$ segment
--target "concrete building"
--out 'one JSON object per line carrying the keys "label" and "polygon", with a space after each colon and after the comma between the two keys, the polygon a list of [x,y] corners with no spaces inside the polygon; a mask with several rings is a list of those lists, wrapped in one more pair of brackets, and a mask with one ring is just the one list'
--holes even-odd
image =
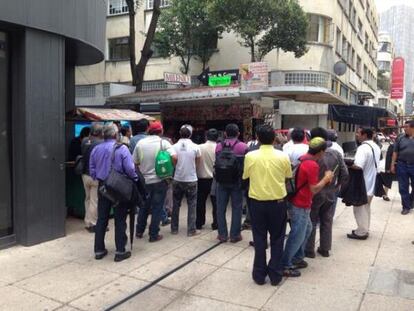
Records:
{"label": "concrete building", "polygon": [[65,111],[74,107],[75,91],[75,66],[98,63],[103,60],[104,40],[105,6],[101,0],[80,1],[76,0],[16,0],[12,1],[0,1],[0,200],[0,248],[17,242],[24,245],[30,245],[63,236],[65,232]]}
{"label": "concrete building", "polygon": [[[374,106],[377,86],[377,69],[376,58],[378,39],[378,20],[374,0],[323,0],[311,1],[301,0],[300,3],[309,17],[310,25],[308,36],[309,52],[300,59],[296,59],[293,54],[273,51],[263,59],[269,64],[269,68],[272,73],[270,84],[281,89],[317,87],[322,91],[337,97],[337,103],[358,104]],[[90,100],[102,84],[114,83],[129,84],[131,79],[128,57],[128,21],[127,8],[124,0],[110,0],[107,14],[107,49],[105,62],[88,68],[83,68],[76,74],[78,89],[91,89]],[[328,110],[327,105],[322,105],[305,103],[306,96],[295,96],[296,102],[262,97],[261,104],[264,108],[276,109],[274,123],[277,128],[286,128],[299,124],[308,128],[318,125],[327,126]],[[238,69],[240,64],[250,62],[249,49],[240,46],[234,33],[225,33],[217,43],[217,51],[212,57],[209,63],[210,70]],[[148,65],[145,77],[144,90],[164,89],[168,87],[163,81],[163,72],[179,72],[180,64],[177,58],[159,58],[156,52]],[[152,0],[147,0],[136,16],[137,29],[137,52],[142,48],[144,37],[143,33],[148,27],[152,13]],[[201,72],[201,63],[193,60],[189,74],[196,78]],[[337,62],[343,62],[347,71],[341,76],[335,74],[334,67]],[[164,0],[161,5],[168,6],[169,0]]]}
{"label": "concrete building", "polygon": [[404,115],[404,108],[401,100],[390,99],[390,83],[392,68],[392,64],[395,57],[395,49],[391,37],[388,33],[379,33],[378,58],[378,101],[376,105],[381,108],[384,108],[396,115]]}
{"label": "concrete building", "polygon": [[414,58],[412,54],[414,47],[414,8],[406,5],[396,5],[381,14],[380,19],[380,31],[387,32],[391,37],[394,43],[396,56],[405,58],[405,114],[410,115],[413,113],[413,103],[414,81]]}

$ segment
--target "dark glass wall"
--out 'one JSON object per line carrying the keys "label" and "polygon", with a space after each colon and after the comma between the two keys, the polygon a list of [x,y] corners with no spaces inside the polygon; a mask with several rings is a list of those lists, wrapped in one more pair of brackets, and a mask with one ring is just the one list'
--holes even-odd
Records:
{"label": "dark glass wall", "polygon": [[11,181],[10,143],[10,115],[9,92],[9,77],[8,46],[6,33],[0,31],[0,238],[9,235],[13,233],[13,223]]}

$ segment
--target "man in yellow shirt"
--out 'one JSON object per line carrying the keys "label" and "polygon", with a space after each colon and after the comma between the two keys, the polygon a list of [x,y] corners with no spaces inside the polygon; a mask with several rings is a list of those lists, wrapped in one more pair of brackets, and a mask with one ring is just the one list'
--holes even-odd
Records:
{"label": "man in yellow shirt", "polygon": [[[272,285],[276,286],[281,282],[283,274],[283,267],[281,263],[287,220],[287,205],[285,198],[287,194],[285,184],[286,179],[292,177],[292,172],[290,160],[286,154],[273,148],[275,137],[274,130],[269,125],[258,126],[257,133],[258,139],[261,145],[259,150],[250,152],[245,156],[243,179],[249,179],[250,182],[249,193],[251,219],[255,253],[254,263],[252,276],[254,281],[260,285],[264,285],[266,276],[268,275]],[[270,235],[271,257],[268,265],[266,261],[266,255],[267,235],[268,231]]]}

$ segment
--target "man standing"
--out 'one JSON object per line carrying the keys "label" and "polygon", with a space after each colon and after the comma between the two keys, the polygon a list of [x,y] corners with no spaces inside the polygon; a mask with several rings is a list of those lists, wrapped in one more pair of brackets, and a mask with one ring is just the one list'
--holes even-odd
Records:
{"label": "man standing", "polygon": [[85,191],[85,214],[84,221],[86,226],[85,229],[91,233],[95,232],[95,229],[98,216],[98,211],[97,207],[98,203],[98,188],[99,182],[91,178],[89,167],[91,152],[96,146],[102,142],[103,134],[103,128],[102,124],[98,123],[93,123],[91,126],[91,130],[90,137],[83,140],[81,147],[84,164],[84,171],[82,177],[83,182]]}
{"label": "man standing", "polygon": [[[209,129],[207,133],[207,142],[203,144],[199,145],[201,156],[201,158],[197,167],[198,186],[197,199],[197,206],[196,227],[199,231],[205,225],[206,215],[206,201],[211,192],[211,188],[213,180],[214,174],[214,165],[216,156],[215,153],[217,143],[216,142],[218,138],[218,131],[215,129]],[[213,208],[212,215],[213,213],[213,222],[212,227],[213,229],[217,227],[216,211],[217,209],[215,200],[211,199]]]}
{"label": "man standing", "polygon": [[193,143],[190,139],[193,131],[192,125],[183,125],[180,130],[180,140],[171,148],[171,152],[176,163],[176,168],[173,181],[173,207],[171,223],[171,234],[177,234],[179,229],[179,216],[181,203],[184,196],[186,196],[188,208],[187,225],[187,236],[194,236],[200,234],[196,229],[197,188],[197,175],[196,166],[200,159],[201,155],[199,146]]}
{"label": "man standing", "polygon": [[[329,146],[325,152],[322,158],[317,161],[320,168],[319,173],[319,178],[322,179],[326,171],[333,171],[334,175],[332,182],[326,186],[317,194],[313,197],[310,216],[313,225],[312,232],[308,240],[305,251],[306,257],[313,258],[315,257],[315,240],[317,228],[319,223],[320,239],[320,247],[318,247],[317,252],[324,257],[329,257],[332,244],[332,227],[334,214],[334,210],[337,199],[337,193],[340,187],[345,184],[348,178],[348,170],[344,161],[340,153]],[[324,129],[319,127],[311,130],[311,138],[319,137],[328,140],[328,132]]]}
{"label": "man standing", "polygon": [[342,147],[337,143],[338,136],[336,131],[334,129],[330,129],[329,131],[328,129],[328,141],[331,142],[331,146],[328,148],[330,148],[339,152],[343,159],[344,157],[344,151]]}
{"label": "man standing", "polygon": [[303,143],[305,138],[305,134],[304,129],[300,128],[294,128],[290,134],[291,140],[294,143],[289,148],[285,149],[286,154],[288,155],[291,163],[294,167],[298,165],[300,163],[299,158],[305,154],[307,153],[308,149],[309,148],[307,144]]}
{"label": "man standing", "polygon": [[[118,129],[115,124],[111,123],[104,127],[103,133],[105,141],[94,148],[92,151],[90,159],[90,172],[91,176],[94,180],[98,180],[100,184],[107,179],[112,166],[118,172],[127,176],[131,179],[137,181],[138,179],[132,159],[131,155],[127,147],[123,145],[117,146],[116,141],[118,137]],[[126,220],[127,214],[129,209],[134,207],[134,202],[120,202],[114,209],[115,237],[116,251],[114,261],[119,262],[129,258],[132,252],[124,250],[127,242],[126,227],[127,229]],[[108,252],[105,247],[105,235],[113,203],[105,197],[99,193],[98,196],[98,218],[95,231],[95,259],[99,260],[106,256]]]}
{"label": "man standing", "polygon": [[[414,119],[409,121],[406,121],[404,127],[405,135],[397,139],[394,148],[391,166],[391,172],[397,175],[399,186],[399,190],[402,201],[402,215],[407,215],[413,207],[414,201]],[[410,191],[410,181],[411,183],[411,194]]]}
{"label": "man standing", "polygon": [[327,147],[326,141],[322,138],[318,137],[312,139],[309,144],[309,148],[308,153],[301,157],[299,166],[296,175],[296,185],[297,193],[290,199],[291,204],[288,210],[290,220],[291,230],[285,248],[282,259],[282,263],[284,268],[284,275],[290,277],[298,277],[302,274],[297,269],[305,268],[309,265],[304,261],[305,253],[305,247],[312,230],[312,223],[310,218],[310,214],[313,195],[319,192],[333,180],[333,171],[326,171],[324,176],[319,182],[319,166],[317,161],[322,158]]}
{"label": "man standing", "polygon": [[148,129],[149,136],[140,140],[136,146],[133,153],[133,159],[135,163],[139,168],[145,179],[146,188],[149,197],[147,198],[145,207],[139,209],[136,230],[136,238],[142,238],[146,227],[150,209],[152,213],[151,223],[149,229],[149,242],[155,242],[159,241],[164,237],[159,234],[160,228],[160,224],[168,185],[166,180],[161,180],[156,174],[155,167],[156,157],[160,149],[167,150],[171,148],[171,144],[167,140],[161,139],[163,132],[163,127],[160,121],[156,121],[151,123]]}
{"label": "man standing", "polygon": [[347,235],[348,238],[353,239],[364,240],[368,238],[370,225],[371,211],[370,206],[374,194],[376,177],[380,159],[381,151],[377,144],[373,140],[373,130],[370,128],[359,128],[356,135],[357,140],[361,143],[356,152],[354,163],[351,169],[358,169],[363,171],[368,200],[367,204],[360,206],[354,206],[353,209],[354,215],[358,228]]}
{"label": "man standing", "polygon": [[139,141],[147,136],[147,132],[149,125],[149,121],[146,119],[142,119],[138,121],[137,121],[135,127],[137,131],[137,134],[133,136],[130,140],[129,145],[129,149],[132,155],[136,146]]}
{"label": "man standing", "polygon": [[232,123],[227,125],[225,129],[226,140],[216,146],[216,162],[215,169],[217,185],[217,205],[218,239],[222,242],[227,242],[228,238],[228,231],[226,219],[226,211],[229,200],[231,196],[232,216],[230,234],[230,242],[236,243],[242,240],[241,231],[243,193],[241,185],[241,181],[244,157],[248,150],[248,146],[244,143],[238,140],[240,134],[238,126]]}
{"label": "man standing", "polygon": [[[291,165],[288,157],[284,153],[273,148],[273,143],[275,139],[275,134],[273,129],[269,125],[264,125],[257,128],[257,134],[260,144],[259,150],[250,152],[246,155],[244,166],[243,179],[250,179],[249,195],[250,204],[249,205],[255,251],[255,255],[252,275],[253,279],[257,284],[262,285],[265,283],[265,278],[268,274],[272,285],[277,286],[282,279],[283,273],[283,267],[281,263],[287,218],[287,204],[285,200],[286,194],[285,180],[292,177]],[[266,259],[267,237],[268,231],[270,235],[271,258],[268,265]]]}

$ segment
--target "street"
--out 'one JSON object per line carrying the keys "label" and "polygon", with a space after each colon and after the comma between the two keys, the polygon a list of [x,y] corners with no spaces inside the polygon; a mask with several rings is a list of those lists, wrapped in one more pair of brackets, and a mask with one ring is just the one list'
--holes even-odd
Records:
{"label": "street", "polygon": [[[410,243],[414,238],[413,214],[401,217],[399,197],[395,183],[390,193],[391,203],[375,197],[372,206],[372,220],[370,238],[365,241],[348,240],[345,234],[355,227],[352,208],[339,204],[334,222],[333,247],[330,258],[307,259],[310,268],[303,270],[300,278],[284,280],[281,286],[273,287],[268,282],[263,286],[255,285],[251,278],[251,270],[254,251],[248,244],[251,237],[251,231],[243,231],[244,241],[234,244],[228,243],[220,245],[115,309],[148,311],[163,310],[331,310],[414,310],[414,246]],[[169,227],[163,227],[164,240],[157,243],[148,243],[146,234],[143,240],[135,240],[132,258],[122,263],[114,263],[113,223],[107,237],[107,247],[110,253],[104,260],[96,261],[93,257],[93,236],[84,230],[82,221],[75,219],[67,219],[67,237],[32,247],[17,246],[1,251],[0,256],[0,265],[3,269],[0,279],[1,310],[104,310],[200,253],[216,244],[216,232],[204,228],[202,236],[189,238],[185,235],[184,220],[178,236],[169,235]]]}

